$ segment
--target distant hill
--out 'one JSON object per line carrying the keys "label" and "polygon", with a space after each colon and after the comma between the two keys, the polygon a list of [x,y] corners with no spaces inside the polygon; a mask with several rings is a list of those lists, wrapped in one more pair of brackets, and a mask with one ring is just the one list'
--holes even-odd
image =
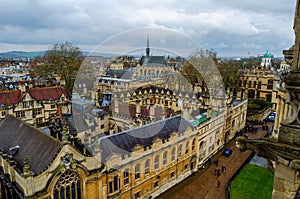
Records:
{"label": "distant hill", "polygon": [[[30,52],[18,51],[14,51],[4,52],[0,53],[0,58],[5,59],[21,59],[28,58],[33,59],[39,56],[43,56],[47,51],[46,50],[44,51],[34,51]],[[89,52],[85,51],[83,52],[82,52],[84,56],[99,56],[108,57],[115,56],[117,55],[107,53]]]}
{"label": "distant hill", "polygon": [[44,55],[46,51],[36,51],[32,52],[16,51],[9,51],[11,52],[6,52],[0,53],[0,57],[3,59],[13,59],[13,58],[17,59],[24,58],[28,58],[33,59],[39,56],[43,56]]}

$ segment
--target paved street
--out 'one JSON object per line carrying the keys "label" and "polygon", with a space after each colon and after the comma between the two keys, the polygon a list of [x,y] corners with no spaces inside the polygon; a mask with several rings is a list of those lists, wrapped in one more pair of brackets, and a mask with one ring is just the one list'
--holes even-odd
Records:
{"label": "paved street", "polygon": [[[227,187],[230,180],[234,175],[252,156],[253,151],[240,152],[238,148],[235,145],[235,140],[233,140],[225,146],[232,149],[232,153],[228,158],[222,155],[223,150],[222,150],[212,158],[212,163],[209,165],[205,164],[205,168],[197,172],[190,177],[161,195],[157,199],[182,199],[186,198],[191,199],[223,199],[227,198]],[[264,137],[267,132],[262,130],[261,126],[255,126],[259,128],[257,133],[247,133],[249,139],[254,138]],[[222,165],[226,167],[226,173],[219,176],[215,175],[215,169],[221,169]],[[213,164],[215,159],[218,159],[218,165],[217,167]],[[219,186],[217,185],[219,180]]]}

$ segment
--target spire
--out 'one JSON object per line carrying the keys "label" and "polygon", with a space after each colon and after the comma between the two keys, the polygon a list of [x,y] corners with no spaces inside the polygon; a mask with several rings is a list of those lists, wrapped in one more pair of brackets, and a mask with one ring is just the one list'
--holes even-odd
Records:
{"label": "spire", "polygon": [[147,45],[146,52],[146,56],[149,57],[150,53],[149,40],[149,35],[147,35]]}

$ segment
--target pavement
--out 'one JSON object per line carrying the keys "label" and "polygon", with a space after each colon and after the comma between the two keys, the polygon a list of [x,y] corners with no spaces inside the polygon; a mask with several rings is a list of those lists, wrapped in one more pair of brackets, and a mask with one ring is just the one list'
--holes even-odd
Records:
{"label": "pavement", "polygon": [[[254,152],[249,150],[242,152],[235,146],[235,139],[226,144],[224,148],[228,148],[232,149],[232,154],[228,157],[223,156],[224,149],[219,151],[212,159],[211,164],[205,163],[204,168],[199,170],[183,181],[157,197],[157,199],[219,199],[224,199],[228,198],[228,194],[227,189],[231,180],[235,175],[253,156]],[[262,130],[262,125],[255,125],[258,129],[256,133],[246,133],[249,140],[250,139],[261,138],[265,136],[267,131]],[[215,170],[222,169],[222,166],[226,167],[226,173],[223,173],[219,176],[215,174]],[[218,160],[218,166],[214,166],[214,160]]]}

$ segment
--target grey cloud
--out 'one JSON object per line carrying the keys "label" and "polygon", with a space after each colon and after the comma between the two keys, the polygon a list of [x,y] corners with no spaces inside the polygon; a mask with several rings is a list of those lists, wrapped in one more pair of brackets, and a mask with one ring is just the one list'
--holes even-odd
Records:
{"label": "grey cloud", "polygon": [[[281,56],[281,50],[289,47],[293,40],[292,28],[295,5],[295,1],[277,0],[275,4],[273,0],[255,0],[250,1],[230,0],[226,1],[220,0],[201,0],[175,1],[167,0],[137,1],[133,0],[121,1],[112,0],[108,1],[91,0],[65,1],[51,0],[47,1],[29,0],[0,0],[2,10],[0,14],[0,42],[10,44],[46,44],[50,45],[68,40],[79,46],[95,46],[110,36],[133,29],[147,27],[159,27],[172,29],[187,35],[197,41],[202,47],[215,49],[220,55],[234,53],[243,54],[248,51],[262,51],[273,48],[277,55]],[[144,38],[135,37],[144,43]],[[0,47],[0,52],[6,49]],[[248,43],[247,47],[242,43]]]}

